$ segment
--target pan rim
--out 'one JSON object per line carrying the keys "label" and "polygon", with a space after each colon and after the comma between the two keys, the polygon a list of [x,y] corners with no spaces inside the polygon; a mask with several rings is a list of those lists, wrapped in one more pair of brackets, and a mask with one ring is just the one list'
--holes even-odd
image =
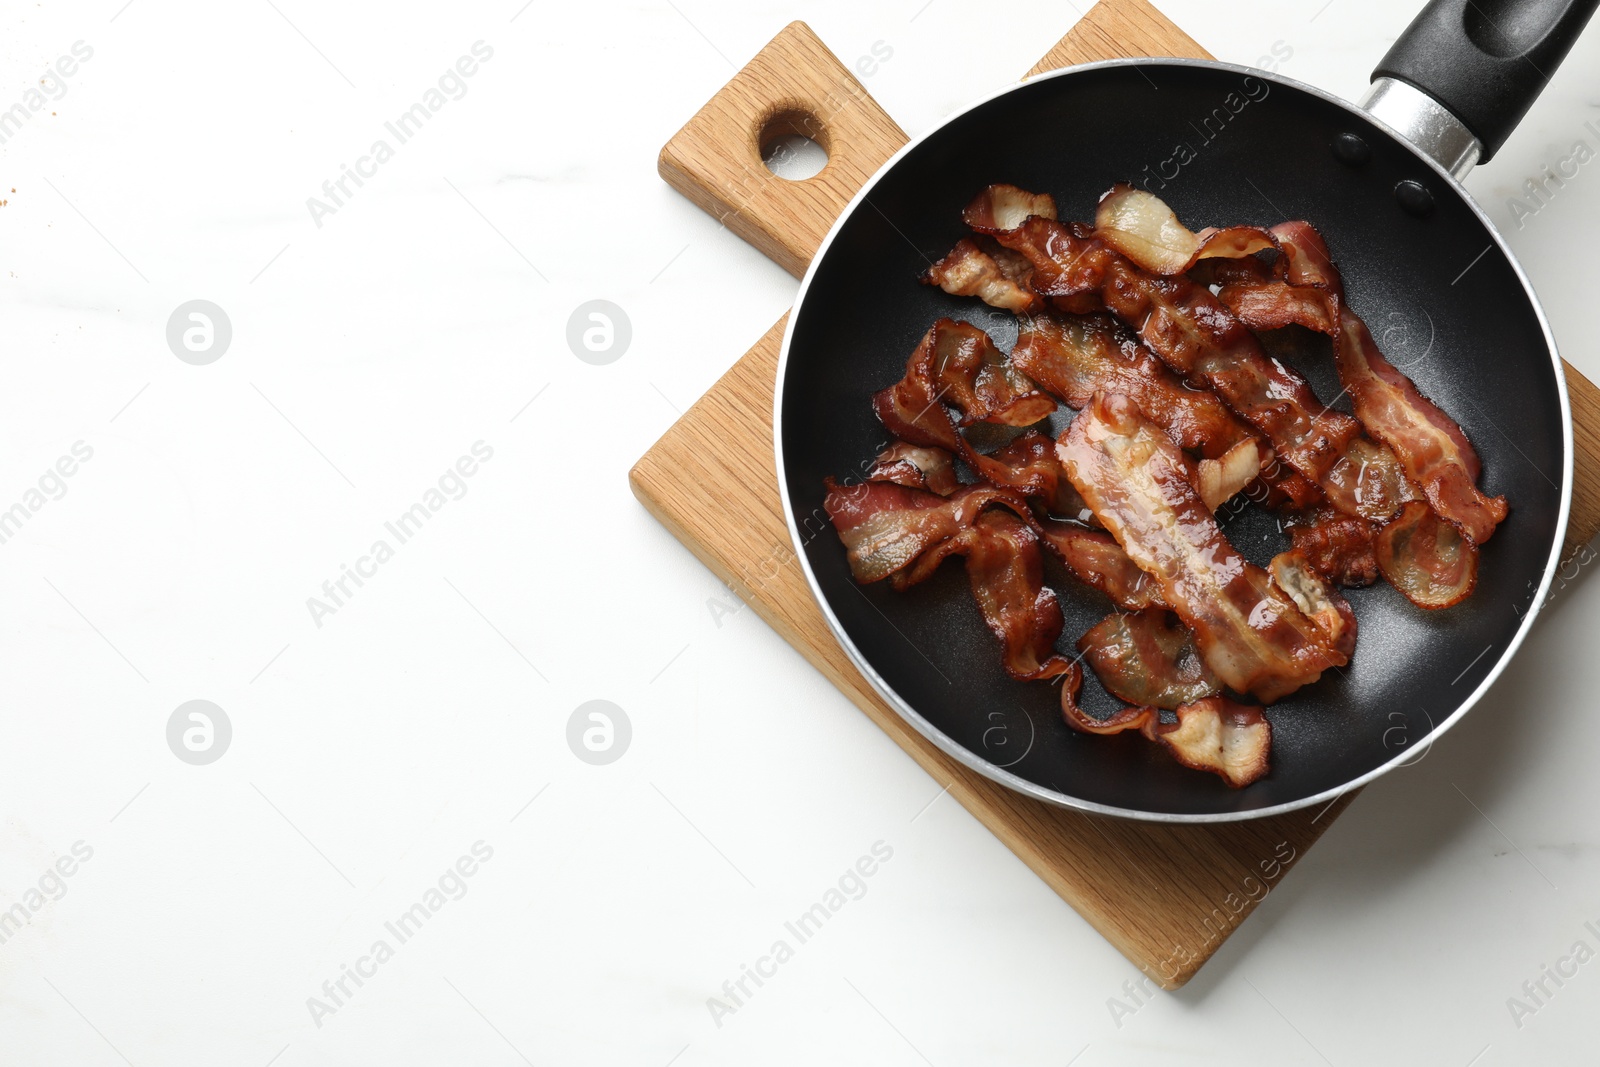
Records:
{"label": "pan rim", "polygon": [[1027,85],[1102,69],[1145,66],[1206,68],[1257,77],[1336,105],[1370,127],[1381,130],[1435,174],[1477,217],[1521,284],[1540,327],[1549,354],[1561,410],[1563,455],[1560,503],[1550,551],[1537,592],[1514,635],[1482,681],[1427,735],[1427,748],[1478,704],[1516,655],[1540,613],[1561,562],[1571,506],[1574,454],[1572,415],[1562,359],[1545,312],[1528,275],[1498,229],[1459,180],[1398,132],[1355,104],[1319,88],[1282,75],[1239,64],[1175,57],[1135,57],[1098,61],[1043,73],[1000,87],[945,117],[892,154],[852,197],[824,237],[801,280],[783,336],[775,383],[773,433],[780,500],[790,538],[811,592],[833,636],[850,661],[892,710],[934,745],[962,765],[1007,788],[1052,805],[1088,813],[1157,823],[1192,824],[1239,822],[1274,816],[1333,801],[1414,760],[1408,749],[1344,784],[1299,799],[1252,810],[1200,813],[1157,812],[1104,804],[1038,785],[984,759],[939,730],[893,689],[852,641],[828,601],[811,566],[790,497],[783,445],[783,399],[794,333],[811,283],[836,237],[881,180],[911,152],[968,113]]}

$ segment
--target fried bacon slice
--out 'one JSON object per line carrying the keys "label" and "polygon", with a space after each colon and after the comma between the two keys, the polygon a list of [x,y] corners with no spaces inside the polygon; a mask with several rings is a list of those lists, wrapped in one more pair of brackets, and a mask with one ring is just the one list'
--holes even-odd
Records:
{"label": "fried bacon slice", "polygon": [[1336,360],[1342,384],[1351,395],[1355,413],[1373,436],[1389,445],[1439,516],[1457,526],[1472,544],[1483,544],[1509,512],[1504,496],[1488,497],[1475,485],[1481,471],[1481,461],[1459,425],[1420,392],[1412,381],[1384,358],[1363,321],[1346,308],[1340,311],[1340,328],[1336,341]]}
{"label": "fried bacon slice", "polygon": [[1250,226],[1190,233],[1159,197],[1121,184],[1103,196],[1097,216],[1097,231],[1104,241],[1147,270],[1168,275],[1190,270],[1201,257],[1240,259],[1271,247],[1279,253],[1270,278],[1248,268],[1234,272],[1217,294],[1218,300],[1251,329],[1273,329],[1295,324],[1332,336],[1342,386],[1351,396],[1356,417],[1368,433],[1394,453],[1406,476],[1420,487],[1437,514],[1458,526],[1473,544],[1485,543],[1508,512],[1504,497],[1487,497],[1476,486],[1482,465],[1460,426],[1418,390],[1414,382],[1386,360],[1361,318],[1343,304],[1343,281],[1318,230],[1305,221],[1286,222],[1265,231]]}
{"label": "fried bacon slice", "polygon": [[1236,281],[1223,286],[1217,293],[1218,299],[1246,325],[1255,330],[1269,330],[1298,325],[1329,335],[1335,334],[1337,329],[1336,310],[1331,307],[1327,292],[1312,287],[1294,286],[1273,277],[1259,281]]}
{"label": "fried bacon slice", "polygon": [[1101,591],[1119,606],[1129,611],[1161,603],[1154,584],[1126,555],[1109,535],[1083,525],[1096,520],[1062,468],[1053,439],[1031,430],[991,454],[970,454],[965,458],[989,483],[1014,490],[1042,505],[1046,512],[1076,521],[1029,515],[1028,520],[1048,548],[1079,581]]}
{"label": "fried bacon slice", "polygon": [[1249,487],[1262,473],[1262,458],[1257,439],[1251,438],[1239,442],[1224,455],[1216,459],[1204,458],[1198,461],[1196,487],[1207,507],[1214,512],[1235,495]]}
{"label": "fried bacon slice", "polygon": [[991,504],[1008,508],[1020,516],[1030,515],[1025,501],[1013,491],[981,483],[962,488],[948,498],[887,482],[868,482],[846,486],[827,477],[824,507],[846,548],[848,562],[855,579],[863,585],[882,580],[909,566],[923,553],[972,525]]}
{"label": "fried bacon slice", "polygon": [[1325,472],[1319,483],[1327,500],[1343,513],[1380,523],[1393,516],[1405,502],[1417,498],[1418,491],[1408,478],[1396,455],[1386,446],[1362,434],[1350,441],[1337,461]]}
{"label": "fried bacon slice", "polygon": [[1022,680],[1048,679],[1066,673],[1073,665],[1072,661],[1053,652],[1065,622],[1055,592],[1043,584],[1043,566],[1037,537],[1030,527],[1006,511],[985,512],[970,532],[971,547],[966,553],[969,582],[987,625],[1004,644],[1004,667],[1012,677]]}
{"label": "fried bacon slice", "polygon": [[1339,510],[1380,521],[1392,516],[1410,489],[1398,459],[1386,446],[1366,447],[1358,460],[1347,455],[1353,441],[1363,440],[1359,421],[1321,404],[1301,375],[1266,356],[1254,334],[1205,287],[1182,275],[1163,277],[1144,270],[1095,235],[1037,216],[1031,216],[1013,229],[994,231],[995,240],[1026,257],[1034,267],[1031,285],[1039,294],[1057,299],[1095,291],[1118,318],[1135,328],[1144,342],[1179,375],[1209,385],[1237,414],[1266,436],[1277,456],[1324,491]]}
{"label": "fried bacon slice", "polygon": [[1043,564],[1036,533],[1028,524],[1006,510],[986,510],[969,526],[935,546],[903,573],[906,586],[923,580],[950,556],[964,556],[971,589],[986,624],[1003,644],[1003,667],[1017,680],[1044,680],[1075,670],[1075,663],[1053,651],[1065,623],[1056,594],[1043,583]]}
{"label": "fried bacon slice", "polygon": [[890,482],[909,488],[923,490],[947,497],[961,487],[954,466],[954,457],[943,448],[918,446],[897,440],[877,456],[865,480],[872,482]]}
{"label": "fried bacon slice", "polygon": [[1246,258],[1273,249],[1281,254],[1277,269],[1270,273],[1290,285],[1329,289],[1338,286],[1338,278],[1321,235],[1308,222],[1290,221],[1268,229],[1247,225],[1190,231],[1163,200],[1151,193],[1120,182],[1102,196],[1097,209],[1094,233],[1141,268],[1164,277],[1189,272],[1206,259],[1222,259],[1242,264],[1237,269],[1215,264],[1209,281],[1266,279],[1266,265]]}
{"label": "fried bacon slice", "polygon": [[1210,228],[1195,234],[1183,226],[1169,206],[1153,194],[1119,182],[1101,198],[1096,212],[1095,229],[1106,243],[1142,267],[1157,274],[1172,275],[1186,272],[1202,259],[1217,257],[1236,259],[1273,248],[1274,242],[1258,227],[1242,226],[1220,229]]}
{"label": "fried bacon slice", "polygon": [[[953,449],[978,475],[990,482],[1039,500],[1051,512],[1083,521],[1091,518],[1083,502],[1062,472],[1052,439],[1036,431],[1028,431],[990,454],[979,454],[956,430],[943,406],[936,400],[923,401],[925,379],[909,371],[903,381],[875,395],[874,404],[881,420],[893,434],[919,443],[918,447],[900,442],[897,448],[931,450],[944,454]],[[888,452],[879,457],[867,479],[916,486],[909,471],[902,476],[888,476],[904,468],[884,463]],[[884,477],[878,477],[879,467],[884,469]]]}
{"label": "fried bacon slice", "polygon": [[1177,723],[1155,725],[1156,736],[1180,763],[1192,769],[1214,772],[1231,788],[1243,788],[1268,774],[1271,743],[1271,726],[1259,707],[1239,703],[1223,697],[1211,697],[1176,708]]}
{"label": "fried bacon slice", "polygon": [[[956,441],[962,458],[986,481],[1038,500],[1049,512],[1083,521],[1093,518],[1061,468],[1053,439],[1036,431],[1029,431],[989,454],[978,453],[961,437]],[[877,458],[866,480],[891,482],[948,495],[958,487],[953,467],[940,467],[954,458],[944,449],[898,442]],[[938,484],[924,483],[931,473]],[[897,429],[905,423],[889,423],[891,429]]]}
{"label": "fried bacon slice", "polygon": [[964,456],[971,450],[958,430],[931,383],[920,375],[908,370],[907,374],[897,383],[874,394],[872,400],[874,411],[885,427],[894,437],[919,446],[939,448]]}
{"label": "fried bacon slice", "polygon": [[1001,183],[988,186],[973,199],[963,211],[963,221],[973,230],[986,234],[1015,228],[1032,215],[1053,220],[1058,218],[1056,203],[1049,194],[1035,194],[1013,185]]}
{"label": "fried bacon slice", "polygon": [[1264,232],[1280,254],[1271,266],[1254,257],[1210,261],[1205,272],[1197,272],[1196,279],[1219,284],[1218,299],[1252,329],[1267,330],[1295,324],[1335,336],[1343,297],[1342,280],[1330,258],[1324,241],[1316,230],[1304,221],[1289,221]]}
{"label": "fried bacon slice", "polygon": [[1072,522],[1029,515],[1028,520],[1048,548],[1079,581],[1102,592],[1124,610],[1137,610],[1162,603],[1155,583],[1136,566],[1108,534],[1082,525],[1094,521],[1093,514],[1063,470],[1054,440],[1036,431],[1028,431],[994,452],[983,455],[972,453],[965,458],[989,482],[1012,489],[1042,505],[1048,513],[1077,520]]}
{"label": "fried bacon slice", "polygon": [[1315,571],[1327,580],[1344,587],[1370,586],[1378,577],[1378,568],[1373,546],[1375,527],[1364,519],[1345,515],[1331,508],[1323,507],[1302,514],[1286,526],[1294,551],[1300,554]]}
{"label": "fried bacon slice", "polygon": [[1202,495],[1213,510],[1261,476],[1264,483],[1251,493],[1251,499],[1302,508],[1322,498],[1315,486],[1284,465],[1273,463],[1271,452],[1212,391],[1191,389],[1111,316],[1105,314],[1078,316],[1051,312],[1019,318],[1019,336],[1011,355],[1012,362],[1046,390],[1073,407],[1083,408],[1097,391],[1131,396],[1144,412],[1165,429],[1181,447],[1204,456],[1199,466]]}
{"label": "fried bacon slice", "polygon": [[1045,301],[1027,287],[1027,278],[1031,273],[1031,266],[1021,257],[997,246],[992,251],[984,249],[971,239],[964,238],[942,259],[931,266],[922,278],[925,283],[935,285],[950,295],[977,297],[989,306],[1019,314],[1029,314],[1043,309]]}
{"label": "fried bacon slice", "polygon": [[1302,554],[1291,549],[1276,556],[1270,561],[1269,570],[1273,581],[1322,632],[1328,644],[1348,659],[1353,655],[1358,631],[1356,616],[1347,600],[1328,584]]}
{"label": "fried bacon slice", "polygon": [[1342,279],[1332,261],[1326,244],[1318,230],[1303,220],[1293,220],[1280,223],[1267,232],[1280,253],[1280,260],[1275,269],[1279,276],[1293,286],[1309,286],[1333,290],[1343,298]]}
{"label": "fried bacon slice", "polygon": [[1374,537],[1374,546],[1377,565],[1385,579],[1417,606],[1428,609],[1437,609],[1453,606],[1469,596],[1476,584],[1478,552],[1455,525],[1441,518],[1424,502],[1412,501]]}
{"label": "fried bacon slice", "polygon": [[1046,390],[1073,408],[1084,408],[1097,391],[1129,396],[1183,448],[1214,458],[1254,434],[1212,392],[1192,390],[1123,327],[1107,315],[1079,316],[1044,313],[1018,319],[1018,338],[1010,358],[1015,365]]}
{"label": "fried bacon slice", "polygon": [[1010,363],[981,329],[968,323],[943,318],[934,323],[910,357],[902,380],[874,396],[874,405],[881,419],[897,437],[918,445],[942,447],[959,454],[965,451],[942,405],[948,403],[961,411],[960,426],[982,421],[1021,427],[1040,421],[1056,409],[1056,403]]}
{"label": "fried bacon slice", "polygon": [[1047,519],[1036,521],[1036,529],[1044,543],[1079,581],[1102,592],[1118,607],[1126,611],[1139,611],[1147,608],[1164,606],[1157,583],[1134,563],[1111,536],[1103,531],[1089,529],[1077,524]]}
{"label": "fried bacon slice", "polygon": [[931,372],[938,333],[942,324],[958,325],[942,319],[924,337],[909,359],[905,373],[899,381],[873,395],[873,407],[880,420],[894,437],[914,445],[943,449],[971,461],[976,454],[959,431],[944,404],[948,389],[936,382]]}
{"label": "fried bacon slice", "polygon": [[1011,489],[984,483],[960,487],[948,498],[885,480],[846,486],[826,478],[824,506],[842,541],[854,579],[865,585],[889,578],[896,589],[906,589],[929,576],[949,554],[966,554],[966,546],[949,543],[974,524],[988,507],[1005,508],[1033,527],[1035,533],[1078,580],[1106,594],[1119,608],[1137,610],[1162,603],[1156,585],[1126,556],[1110,535],[1070,523],[1036,518],[1021,495]]}
{"label": "fried bacon slice", "polygon": [[1398,458],[1407,476],[1420,487],[1438,514],[1456,524],[1475,545],[1487,540],[1509,511],[1504,496],[1488,497],[1475,484],[1481,472],[1481,461],[1460,426],[1418,390],[1414,382],[1385,359],[1363,320],[1343,304],[1336,273],[1328,288],[1298,285],[1277,279],[1229,284],[1220,290],[1217,297],[1252,329],[1273,329],[1295,324],[1329,335],[1334,341],[1335,358],[1342,384],[1351,397],[1356,416],[1371,435],[1388,446]]}
{"label": "fried bacon slice", "polygon": [[1194,633],[1197,650],[1211,670],[1232,689],[1270,703],[1318,679],[1326,667],[1343,665],[1348,657],[1329,646],[1321,630],[1272,582],[1267,572],[1243,559],[1229,543],[1194,488],[1187,459],[1174,443],[1126,397],[1101,395],[1079,414],[1057,446],[1067,474],[1101,522],[1136,564],[1155,579],[1163,599]]}
{"label": "fried bacon slice", "polygon": [[1239,703],[1220,696],[1207,697],[1178,707],[1175,711],[1176,723],[1162,723],[1159,710],[1153,707],[1128,707],[1105,720],[1095,720],[1076,704],[1083,676],[1077,667],[1063,679],[1061,700],[1064,720],[1075,731],[1106,736],[1133,729],[1152,742],[1161,744],[1184,766],[1217,774],[1231,788],[1243,788],[1268,774],[1272,728],[1259,707]]}
{"label": "fried bacon slice", "polygon": [[1140,612],[1112,614],[1086,632],[1077,646],[1107,690],[1123,702],[1169,709],[1221,692],[1221,684],[1196,653],[1191,635],[1168,610],[1148,609]]}
{"label": "fried bacon slice", "polygon": [[1327,291],[1274,280],[1224,286],[1217,296],[1253,329],[1272,329],[1294,324],[1332,336],[1341,383],[1351,398],[1356,415],[1372,436],[1386,444],[1438,514],[1457,525],[1475,545],[1486,541],[1509,512],[1504,496],[1489,497],[1476,486],[1482,463],[1461,428],[1383,356],[1364,321]]}
{"label": "fried bacon slice", "polygon": [[1021,427],[1038,422],[1056,409],[1055,400],[1042,392],[1007,360],[984,331],[968,323],[942,319],[934,324],[925,341],[925,355],[912,358],[922,364],[930,380],[936,384],[942,401],[954,405],[961,413],[960,426],[982,421]]}
{"label": "fried bacon slice", "polygon": [[1029,431],[989,454],[973,454],[965,457],[978,473],[991,482],[1012,488],[1040,501],[1050,513],[1083,521],[1091,517],[1084,502],[1065,475],[1056,452],[1055,443],[1048,435],[1035,431]]}

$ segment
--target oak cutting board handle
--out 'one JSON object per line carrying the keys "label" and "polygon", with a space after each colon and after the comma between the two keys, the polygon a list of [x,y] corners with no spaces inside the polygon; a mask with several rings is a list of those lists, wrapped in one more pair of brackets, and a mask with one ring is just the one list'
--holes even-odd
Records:
{"label": "oak cutting board handle", "polygon": [[[672,186],[797,277],[802,275],[822,240],[851,197],[908,138],[804,22],[793,22],[777,35],[660,150],[658,172]],[[819,173],[802,181],[782,178],[768,170],[761,157],[762,145],[784,134],[801,134],[820,144],[829,160]]]}
{"label": "oak cutting board handle", "polygon": [[[909,138],[804,22],[795,21],[778,34],[666,143],[658,156],[658,171],[666,182],[798,278],[802,275],[829,229],[858,190]],[[1146,0],[1102,0],[1027,73],[1032,74],[1105,58],[1162,55],[1210,58],[1198,44],[1163,18]],[[774,175],[762,161],[762,146],[785,134],[801,134],[818,143],[829,156],[825,168],[811,178],[795,181]]]}

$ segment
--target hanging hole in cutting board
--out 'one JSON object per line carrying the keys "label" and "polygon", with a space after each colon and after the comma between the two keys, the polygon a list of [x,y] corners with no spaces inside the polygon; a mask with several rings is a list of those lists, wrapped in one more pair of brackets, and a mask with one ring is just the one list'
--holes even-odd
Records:
{"label": "hanging hole in cutting board", "polygon": [[771,173],[786,180],[801,181],[812,177],[821,172],[829,161],[827,130],[815,116],[802,109],[785,109],[776,113],[763,124],[758,140],[762,162]]}

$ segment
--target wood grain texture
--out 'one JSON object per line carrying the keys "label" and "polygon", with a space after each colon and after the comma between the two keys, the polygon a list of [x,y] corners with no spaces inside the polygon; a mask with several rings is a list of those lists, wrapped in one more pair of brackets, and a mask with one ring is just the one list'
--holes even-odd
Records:
{"label": "wood grain texture", "polygon": [[[806,24],[797,20],[782,31],[661,148],[657,170],[668,183],[798,278],[849,199],[908,138]],[[785,180],[769,171],[760,156],[764,132],[808,135],[829,153],[823,171],[804,181]]]}
{"label": "wood grain texture", "polygon": [[1600,388],[1569,363],[1563,360],[1574,424],[1574,476],[1569,524],[1563,555],[1565,559],[1571,559],[1600,532]]}
{"label": "wood grain texture", "polygon": [[[1053,807],[1009,791],[956,763],[904,723],[870,688],[835,642],[803,578],[782,517],[773,455],[772,410],[776,367],[784,323],[782,319],[652,447],[629,474],[633,491],[648,510],[918,762],[930,775],[1131,961],[1166,989],[1188,980],[1355,796],[1348,793],[1325,810],[1215,826],[1170,826],[1096,817]],[[850,196],[906,138],[805,26],[796,22],[781,33],[661,151],[661,173],[670,183],[798,276]],[[1196,43],[1143,0],[1102,0],[1028,74],[1073,63],[1145,55],[1208,56]],[[847,113],[852,139],[846,144],[838,111],[830,112],[829,167],[807,182],[788,182],[766,173],[754,144],[766,117],[798,101],[826,100],[831,91],[836,101],[859,100]],[[1577,431],[1577,469],[1569,552],[1600,531],[1600,389],[1567,367]],[[752,159],[759,172],[753,193],[744,193]]]}
{"label": "wood grain texture", "polygon": [[1073,65],[1109,59],[1154,56],[1212,59],[1210,54],[1145,0],[1102,0],[1026,73],[1027,77]]}

